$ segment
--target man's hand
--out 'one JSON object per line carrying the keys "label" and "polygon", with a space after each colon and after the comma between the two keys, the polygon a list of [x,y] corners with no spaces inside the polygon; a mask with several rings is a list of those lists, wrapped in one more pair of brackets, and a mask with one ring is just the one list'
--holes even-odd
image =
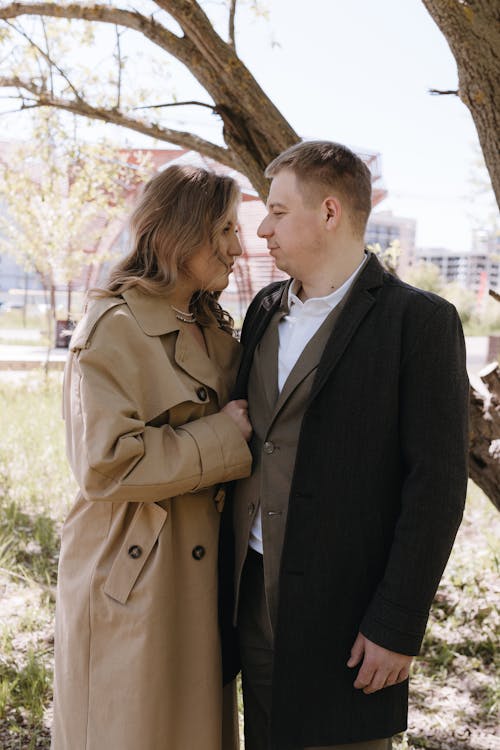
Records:
{"label": "man's hand", "polygon": [[356,666],[362,661],[361,667],[354,683],[355,688],[363,689],[364,694],[369,694],[389,686],[402,682],[408,678],[413,657],[388,650],[374,643],[359,632],[351,651],[351,656],[346,665],[352,668]]}

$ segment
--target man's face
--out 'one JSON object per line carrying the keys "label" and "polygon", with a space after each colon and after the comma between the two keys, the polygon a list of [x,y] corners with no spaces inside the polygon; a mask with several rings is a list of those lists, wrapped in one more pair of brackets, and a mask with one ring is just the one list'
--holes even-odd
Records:
{"label": "man's face", "polygon": [[325,234],[322,202],[318,201],[311,207],[306,206],[295,174],[289,170],[283,170],[272,179],[267,205],[268,213],[257,230],[258,236],[267,240],[268,249],[275,260],[277,267],[291,276],[301,280],[306,277],[311,268],[315,267],[325,253]]}

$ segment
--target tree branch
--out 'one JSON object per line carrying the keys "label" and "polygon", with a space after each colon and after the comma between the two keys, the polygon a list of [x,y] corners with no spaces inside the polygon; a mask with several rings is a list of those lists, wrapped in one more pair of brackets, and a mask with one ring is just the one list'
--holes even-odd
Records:
{"label": "tree branch", "polygon": [[[49,66],[49,73],[51,88],[51,94],[54,95],[52,68],[56,69],[68,85],[77,99],[81,98],[80,94],[73,85],[68,77],[64,72],[50,56],[48,51],[46,52],[35,42],[34,42],[24,30],[20,29],[14,24],[7,20],[5,22],[18,33],[45,59]],[[45,26],[43,23],[44,33],[45,31]],[[49,49],[47,40],[47,50]]]}
{"label": "tree branch", "polygon": [[196,101],[185,101],[183,102],[173,102],[161,104],[141,106],[142,107],[134,107],[132,111],[147,109],[151,109],[171,107],[193,105],[204,107],[209,109],[215,112],[216,106],[205,103]]}
{"label": "tree branch", "polygon": [[[50,49],[45,20],[42,16],[41,21],[46,48],[47,55],[50,56]],[[51,91],[54,92],[53,77],[53,72],[52,67],[49,63],[49,72],[51,87]],[[31,44],[31,39],[30,42]]]}
{"label": "tree branch", "polygon": [[152,18],[138,12],[97,4],[92,5],[76,4],[62,5],[50,2],[28,3],[15,2],[0,8],[0,19],[6,20],[24,15],[49,17],[102,22],[122,26],[132,29],[142,34],[155,44],[176,57],[184,63],[188,63],[191,46],[188,41],[177,36]]}
{"label": "tree branch", "polygon": [[15,88],[28,92],[35,99],[28,99],[28,104],[20,109],[36,106],[45,106],[58,108],[75,114],[121,126],[148,136],[191,150],[199,152],[231,168],[238,168],[237,161],[229,150],[212,143],[192,133],[174,130],[154,123],[143,122],[127,116],[114,108],[96,107],[82,99],[72,100],[54,96],[42,86],[31,80],[24,80],[16,76],[10,77],[0,76],[0,87]]}
{"label": "tree branch", "polygon": [[118,26],[115,26],[116,38],[116,53],[118,73],[117,88],[117,98],[116,109],[119,110],[121,105],[121,96],[122,74],[122,60],[121,55],[120,32]]}
{"label": "tree branch", "polygon": [[237,0],[231,0],[229,16],[229,46],[236,52],[235,35],[235,22],[236,6]]}
{"label": "tree branch", "polygon": [[457,90],[444,90],[434,89],[430,89],[428,90],[431,95],[454,95],[459,96],[459,92],[457,88]]}

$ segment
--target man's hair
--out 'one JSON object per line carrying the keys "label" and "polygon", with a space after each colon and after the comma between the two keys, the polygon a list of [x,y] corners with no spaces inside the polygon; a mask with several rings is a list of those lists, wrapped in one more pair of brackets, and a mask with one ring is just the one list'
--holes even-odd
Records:
{"label": "man's hair", "polygon": [[328,141],[309,141],[299,143],[287,149],[271,162],[265,170],[265,177],[272,178],[283,170],[290,170],[296,175],[305,204],[309,206],[327,197],[330,192],[338,195],[349,216],[353,231],[363,238],[371,208],[371,174],[365,163],[354,153],[344,145]]}

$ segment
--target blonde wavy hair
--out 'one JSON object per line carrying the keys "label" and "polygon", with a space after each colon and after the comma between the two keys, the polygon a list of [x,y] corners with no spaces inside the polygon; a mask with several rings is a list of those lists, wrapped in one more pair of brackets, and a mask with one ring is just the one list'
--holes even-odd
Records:
{"label": "blonde wavy hair", "polygon": [[[174,165],[167,168],[148,182],[145,186],[139,203],[130,218],[132,249],[126,257],[114,266],[104,288],[91,290],[90,296],[97,297],[117,296],[134,286],[149,295],[165,296],[174,289],[180,274],[189,275],[187,263],[208,240],[217,256],[219,240],[227,223],[229,215],[240,200],[241,196],[238,184],[231,178],[199,167]],[[218,302],[219,293],[200,288],[191,298],[190,309],[200,323],[208,324],[215,318],[219,326],[228,333],[233,333],[233,320]]]}

